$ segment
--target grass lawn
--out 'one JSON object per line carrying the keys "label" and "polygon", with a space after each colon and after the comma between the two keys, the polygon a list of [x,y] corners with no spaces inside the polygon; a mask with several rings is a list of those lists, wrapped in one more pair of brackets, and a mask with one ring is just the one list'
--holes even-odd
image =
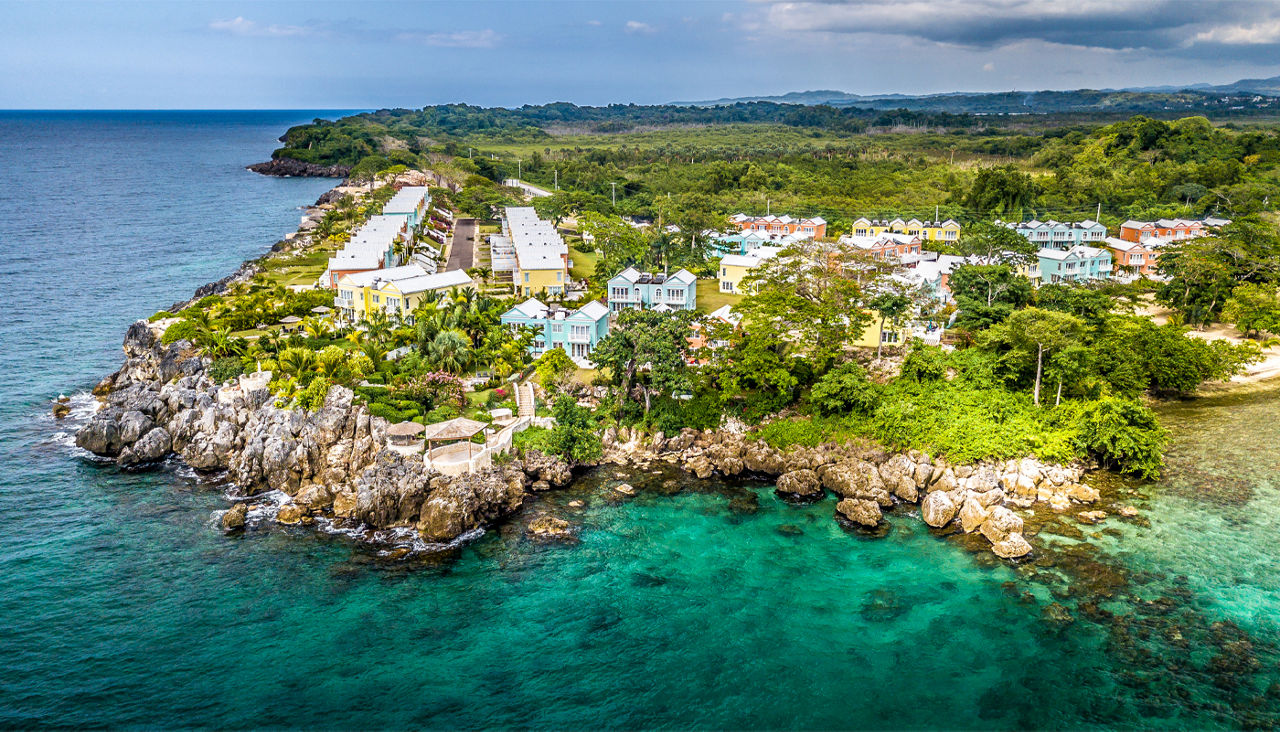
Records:
{"label": "grass lawn", "polygon": [[703,313],[710,313],[726,304],[732,306],[741,301],[742,295],[720,292],[719,287],[719,281],[715,279],[698,279],[697,284],[697,311]]}
{"label": "grass lawn", "polygon": [[583,280],[592,278],[594,276],[596,264],[600,255],[595,252],[585,253],[575,250],[570,250],[570,257],[574,265],[570,272],[570,276],[576,280]]}

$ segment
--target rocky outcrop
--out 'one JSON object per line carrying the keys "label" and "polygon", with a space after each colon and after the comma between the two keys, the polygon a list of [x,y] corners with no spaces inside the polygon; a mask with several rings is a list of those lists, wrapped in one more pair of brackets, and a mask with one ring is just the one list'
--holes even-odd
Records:
{"label": "rocky outcrop", "polygon": [[[531,482],[555,488],[569,484],[573,474],[565,461],[533,451],[508,466],[456,477],[434,474],[425,467],[420,456],[407,456],[385,449],[387,423],[356,402],[350,389],[332,386],[321,408],[311,411],[278,408],[264,384],[248,381],[241,386],[214,384],[204,371],[206,363],[185,340],[164,346],[144,321],[129,327],[124,343],[125,363],[100,389],[103,406],[75,436],[78,446],[125,466],[138,466],[176,455],[197,470],[224,471],[241,496],[249,497],[269,491],[281,491],[287,497],[274,513],[278,523],[305,523],[318,516],[374,528],[414,527],[425,541],[448,543],[475,529],[498,522],[520,508]],[[243,522],[244,503],[238,503],[222,520]]]}
{"label": "rocky outcrop", "polygon": [[625,428],[609,429],[602,436],[605,449],[604,462],[644,465],[660,459],[673,463],[703,479],[717,473],[725,477],[748,476],[775,478],[775,491],[786,499],[817,500],[828,490],[838,496],[837,515],[861,526],[876,526],[883,518],[883,512],[901,504],[920,504],[921,518],[934,529],[955,526],[964,533],[979,533],[991,543],[992,551],[1005,559],[1028,555],[1032,548],[1021,532],[1023,520],[1014,510],[1046,503],[1051,510],[1064,510],[1077,503],[1090,503],[1099,499],[1098,491],[1081,482],[1083,468],[1043,464],[1035,459],[955,465],[914,450],[890,455],[873,443],[830,444],[775,450],[734,430],[716,432],[685,430],[676,435],[648,437]]}
{"label": "rocky outcrop", "polygon": [[532,538],[543,541],[565,541],[573,538],[572,525],[567,521],[557,517],[546,515],[535,519],[528,525],[528,533]]}
{"label": "rocky outcrop", "polygon": [[334,165],[328,166],[296,160],[291,158],[275,158],[266,162],[246,166],[249,171],[265,175],[279,177],[318,177],[345,178],[350,172],[350,166]]}

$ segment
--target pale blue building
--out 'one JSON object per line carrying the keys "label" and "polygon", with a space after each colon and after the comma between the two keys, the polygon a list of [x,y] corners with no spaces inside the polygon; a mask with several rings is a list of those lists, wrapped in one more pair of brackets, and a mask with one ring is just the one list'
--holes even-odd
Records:
{"label": "pale blue building", "polygon": [[1051,248],[1041,248],[1038,253],[1040,279],[1042,283],[1077,282],[1091,280],[1110,279],[1112,270],[1111,250],[1081,245],[1066,250]]}
{"label": "pale blue building", "polygon": [[590,358],[591,351],[609,332],[609,308],[597,301],[591,301],[576,310],[571,310],[558,306],[548,306],[535,299],[530,299],[512,308],[501,316],[500,322],[512,328],[526,326],[535,329],[536,335],[528,350],[535,358],[556,347],[562,348],[581,368],[593,368]]}
{"label": "pale blue building", "polygon": [[671,275],[656,273],[642,273],[631,266],[608,280],[608,310],[615,314],[627,308],[670,310],[692,310],[696,309],[697,278],[688,270],[682,269]]}

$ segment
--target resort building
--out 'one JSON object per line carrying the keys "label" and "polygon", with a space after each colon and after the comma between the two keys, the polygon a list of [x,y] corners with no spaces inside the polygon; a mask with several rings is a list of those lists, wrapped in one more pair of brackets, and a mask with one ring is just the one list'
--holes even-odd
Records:
{"label": "resort building", "polygon": [[719,278],[719,291],[724,293],[741,294],[746,294],[742,288],[742,280],[749,272],[757,267],[766,260],[774,258],[782,249],[774,247],[760,247],[750,254],[744,255],[726,255],[720,260]]}
{"label": "resort building", "polygon": [[1151,238],[1170,240],[1178,240],[1194,238],[1207,235],[1210,228],[1218,228],[1231,222],[1226,219],[1189,220],[1185,219],[1161,219],[1154,221],[1143,221],[1129,220],[1120,225],[1119,238],[1126,241],[1140,243]]}
{"label": "resort building", "polygon": [[837,243],[841,246],[856,252],[868,254],[878,259],[901,259],[904,255],[919,254],[922,250],[922,239],[917,235],[898,233],[883,233],[876,235],[863,236],[855,235],[847,235],[840,237]]}
{"label": "resort building", "polygon": [[400,217],[404,219],[410,232],[427,220],[430,203],[430,198],[427,186],[406,186],[398,191],[384,206],[382,215]]}
{"label": "resort building", "polygon": [[570,266],[567,245],[551,223],[540,219],[532,207],[507,207],[502,222],[502,236],[490,238],[492,266],[495,272],[512,271],[514,292],[529,297],[543,294],[560,296],[566,292],[569,281],[568,270]]}
{"label": "resort building", "polygon": [[528,350],[535,358],[556,347],[562,348],[576,364],[583,368],[595,368],[590,359],[591,350],[609,333],[609,308],[597,301],[592,301],[575,310],[544,304],[536,299],[530,299],[512,308],[501,316],[501,323],[515,329],[523,326],[533,328],[537,334]]}
{"label": "resort building", "polygon": [[1082,245],[1078,245],[1067,250],[1046,247],[1039,250],[1038,254],[1041,283],[1075,282],[1099,279],[1110,279],[1112,270],[1112,259],[1111,250]]}
{"label": "resort building", "polygon": [[925,221],[915,219],[905,220],[898,218],[890,220],[861,217],[853,222],[851,228],[851,235],[857,237],[877,237],[887,234],[903,234],[919,238],[924,241],[945,243],[959,241],[961,225],[952,219]]}
{"label": "resort building", "polygon": [[726,254],[749,254],[762,246],[784,248],[814,238],[810,235],[801,233],[783,234],[776,234],[753,231],[747,231],[733,234],[722,234],[714,232],[703,233],[713,239],[711,256],[720,256]]}
{"label": "resort building", "polygon": [[1111,250],[1116,271],[1114,277],[1123,282],[1128,282],[1141,277],[1153,277],[1156,273],[1156,266],[1161,248],[1171,240],[1153,237],[1146,238],[1139,242],[1130,241],[1115,237],[1108,237],[1104,242],[1106,247]]}
{"label": "resort building", "polygon": [[609,310],[615,313],[627,308],[678,310],[694,310],[696,306],[697,284],[695,276],[684,268],[671,275],[656,273],[642,273],[631,266],[608,280],[607,289]]}
{"label": "resort building", "polygon": [[405,217],[377,215],[372,217],[352,235],[350,239],[329,261],[321,282],[326,287],[335,288],[339,279],[344,275],[395,266],[397,262],[396,247],[411,238],[412,234]]}
{"label": "resort building", "polygon": [[1016,223],[1008,222],[995,222],[1013,230],[1041,248],[1048,248],[1065,251],[1080,245],[1092,245],[1102,243],[1107,235],[1107,229],[1103,224],[1090,220],[1069,223],[1065,222],[1032,220],[1027,222]]}
{"label": "resort building", "polygon": [[825,238],[827,222],[819,217],[798,219],[787,215],[781,216],[770,215],[759,217],[748,216],[739,212],[731,217],[730,221],[744,232],[751,231],[781,235],[788,234],[806,234],[809,238],[820,239]]}
{"label": "resort building", "polygon": [[361,322],[372,310],[379,310],[413,323],[413,313],[422,303],[427,293],[458,288],[472,288],[475,284],[463,270],[454,270],[437,273],[429,273],[417,264],[346,274],[339,279],[335,304],[342,318],[349,322]]}

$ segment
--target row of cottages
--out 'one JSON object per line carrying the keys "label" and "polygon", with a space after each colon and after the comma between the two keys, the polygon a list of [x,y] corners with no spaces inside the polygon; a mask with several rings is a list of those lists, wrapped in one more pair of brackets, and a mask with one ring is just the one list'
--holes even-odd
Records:
{"label": "row of cottages", "polygon": [[[384,205],[383,213],[373,216],[353,234],[340,250],[330,259],[320,282],[325,287],[335,290],[341,277],[351,274],[392,267],[402,262],[397,251],[401,244],[412,242],[417,226],[426,219],[430,199],[427,186],[408,186],[400,190]],[[435,257],[423,257],[417,264],[430,271],[435,271]]]}
{"label": "row of cottages", "polygon": [[762,247],[771,247],[786,248],[795,244],[812,239],[812,235],[801,233],[777,234],[754,231],[746,231],[741,233],[731,234],[723,234],[715,232],[704,232],[712,241],[712,256],[722,256],[728,254],[748,254]]}
{"label": "row of cottages", "polygon": [[852,222],[851,235],[858,237],[877,237],[887,234],[903,234],[931,242],[956,242],[960,239],[961,225],[952,219],[943,220],[923,221],[916,219],[904,220],[900,218],[889,219],[872,219],[861,217]]}
{"label": "row of cottages", "polygon": [[855,234],[842,236],[837,243],[841,246],[856,252],[867,254],[878,259],[900,259],[904,256],[922,252],[923,240],[917,235],[887,232],[874,235],[859,235]]}
{"label": "row of cottages", "polygon": [[1055,249],[1064,251],[1080,245],[1097,245],[1104,241],[1107,236],[1107,227],[1097,221],[1087,220],[1080,222],[1060,222],[1052,220],[1042,222],[1037,220],[1015,223],[996,222],[1006,226],[1041,248]]}
{"label": "row of cottages", "polygon": [[761,265],[765,261],[775,257],[784,249],[777,247],[761,247],[748,254],[738,255],[732,254],[723,256],[719,263],[719,271],[718,276],[720,292],[734,294],[747,294],[741,282],[750,271]]}
{"label": "row of cottages", "polygon": [[463,270],[455,270],[433,273],[416,264],[347,274],[338,279],[336,303],[341,319],[354,323],[365,320],[369,312],[380,310],[393,317],[398,317],[411,324],[415,321],[412,313],[420,306],[428,293],[458,288],[474,288],[474,282]]}
{"label": "row of cottages", "polygon": [[1078,282],[1090,280],[1109,279],[1113,270],[1111,249],[1078,245],[1066,250],[1051,248],[1041,248],[1038,253],[1040,281],[1045,284],[1064,282]]}
{"label": "row of cottages", "polygon": [[535,335],[529,351],[535,358],[554,348],[562,348],[579,367],[594,368],[589,356],[595,347],[609,332],[609,308],[598,301],[591,301],[573,311],[559,306],[550,306],[532,298],[508,310],[500,318],[501,323],[513,329],[528,327],[534,329]]}
{"label": "row of cottages", "polygon": [[820,217],[804,218],[794,218],[788,215],[779,216],[771,215],[755,217],[739,213],[730,217],[730,221],[742,231],[753,231],[762,233],[783,234],[805,234],[808,238],[821,239],[826,238],[826,230],[827,222]]}
{"label": "row of cottages", "polygon": [[502,234],[490,237],[492,268],[494,272],[511,272],[514,291],[517,295],[532,297],[544,294],[559,297],[567,292],[571,262],[568,257],[568,247],[552,223],[541,219],[533,207],[506,207],[502,221]]}
{"label": "row of cottages", "polygon": [[663,310],[692,310],[696,309],[697,285],[696,277],[686,269],[682,269],[673,274],[653,273],[643,273],[633,267],[629,267],[608,280],[607,287],[607,299],[610,312],[617,313],[627,308]]}
{"label": "row of cottages", "polygon": [[1154,221],[1143,221],[1129,220],[1120,225],[1119,238],[1125,241],[1139,243],[1152,238],[1167,240],[1178,240],[1194,238],[1207,235],[1211,229],[1223,226],[1231,222],[1225,219],[1208,218],[1203,220],[1175,219],[1161,219]]}

